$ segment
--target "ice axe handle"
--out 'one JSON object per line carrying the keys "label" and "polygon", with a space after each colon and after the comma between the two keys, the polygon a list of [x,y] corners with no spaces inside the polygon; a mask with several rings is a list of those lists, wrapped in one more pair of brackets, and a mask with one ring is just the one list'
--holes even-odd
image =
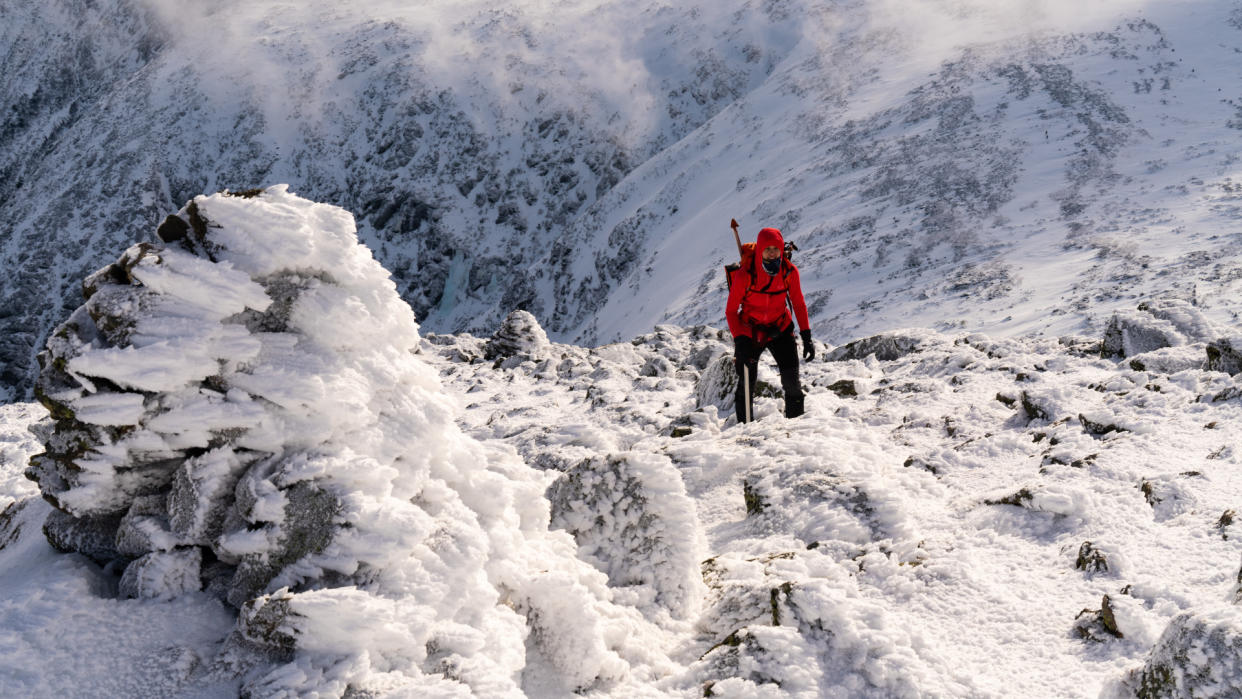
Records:
{"label": "ice axe handle", "polygon": [[740,240],[740,236],[738,231],[739,225],[736,219],[731,219],[730,226],[733,232],[737,246],[740,260],[742,253],[742,245]]}

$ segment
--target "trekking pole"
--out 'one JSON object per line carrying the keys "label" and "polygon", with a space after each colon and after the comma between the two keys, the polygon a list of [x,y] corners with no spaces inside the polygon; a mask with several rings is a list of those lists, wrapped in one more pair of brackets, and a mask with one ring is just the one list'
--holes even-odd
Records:
{"label": "trekking pole", "polygon": [[748,423],[752,421],[752,412],[749,382],[749,369],[747,364],[743,362],[743,377],[744,385],[745,407],[745,421]]}

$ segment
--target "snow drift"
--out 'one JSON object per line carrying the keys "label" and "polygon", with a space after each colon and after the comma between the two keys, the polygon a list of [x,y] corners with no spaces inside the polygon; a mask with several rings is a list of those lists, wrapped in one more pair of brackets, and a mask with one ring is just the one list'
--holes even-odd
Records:
{"label": "snow drift", "polygon": [[[197,197],[158,228],[161,242],[136,245],[84,282],[85,303],[55,331],[41,360],[37,394],[51,416],[35,427],[46,451],[32,458],[27,473],[54,507],[43,528],[58,550],[81,552],[120,574],[120,595],[168,600],[203,590],[239,610],[235,628],[214,658],[205,658],[176,691],[203,684],[241,682],[243,691],[260,694],[404,691],[424,696],[517,695],[529,653],[569,690],[649,675],[642,668],[660,661],[657,647],[634,651],[630,630],[644,623],[634,609],[611,604],[605,576],[579,560],[570,535],[550,531],[545,479],[508,449],[489,448],[460,432],[435,372],[413,354],[420,341],[414,317],[385,271],[356,239],[353,217],[339,208],[307,201],[276,185],[267,189]],[[668,588],[680,610],[694,601],[686,588]]]}

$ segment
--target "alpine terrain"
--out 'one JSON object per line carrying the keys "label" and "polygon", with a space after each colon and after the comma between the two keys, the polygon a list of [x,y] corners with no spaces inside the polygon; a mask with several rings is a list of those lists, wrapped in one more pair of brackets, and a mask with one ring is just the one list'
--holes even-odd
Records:
{"label": "alpine terrain", "polygon": [[[1242,260],[1242,4],[1234,0],[986,3],[981,0],[729,0],[719,3],[265,3],[104,0],[0,1],[0,243],[9,272],[0,286],[0,695],[237,697],[1237,697],[1242,690],[1242,335],[1237,326]],[[807,414],[790,419],[770,355],[759,363],[754,422],[738,424],[723,266],[738,259],[729,218],[749,241],[766,225],[793,241],[817,352],[800,366]]]}

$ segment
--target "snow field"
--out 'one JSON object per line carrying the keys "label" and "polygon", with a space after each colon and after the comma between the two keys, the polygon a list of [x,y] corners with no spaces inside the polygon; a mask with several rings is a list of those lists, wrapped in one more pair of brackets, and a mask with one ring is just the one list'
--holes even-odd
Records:
{"label": "snow field", "polygon": [[[916,349],[886,362],[871,356],[803,365],[809,415],[790,421],[780,416],[780,399],[759,398],[756,423],[736,427],[714,404],[695,410],[729,346],[712,329],[663,327],[634,341],[590,350],[554,344],[544,361],[480,362],[479,341],[468,336],[429,336],[425,345],[449,387],[469,401],[461,420],[471,434],[512,443],[531,463],[572,474],[576,464],[614,453],[652,452],[669,456],[693,499],[710,555],[700,567],[708,591],[681,660],[686,669],[664,686],[692,693],[710,685],[714,696],[772,696],[776,681],[783,696],[1093,696],[1107,691],[1144,660],[1171,618],[1184,611],[1211,607],[1231,597],[1242,551],[1220,519],[1240,497],[1230,443],[1236,438],[1237,400],[1211,401],[1236,379],[1194,368],[1163,375],[1092,355],[1087,338],[997,340],[981,335],[950,336],[918,330],[889,345]],[[675,371],[658,379],[639,375],[654,355],[668,359]],[[1103,631],[1096,620],[1105,594],[1121,638]],[[775,382],[775,371],[765,363],[759,379]]]}

